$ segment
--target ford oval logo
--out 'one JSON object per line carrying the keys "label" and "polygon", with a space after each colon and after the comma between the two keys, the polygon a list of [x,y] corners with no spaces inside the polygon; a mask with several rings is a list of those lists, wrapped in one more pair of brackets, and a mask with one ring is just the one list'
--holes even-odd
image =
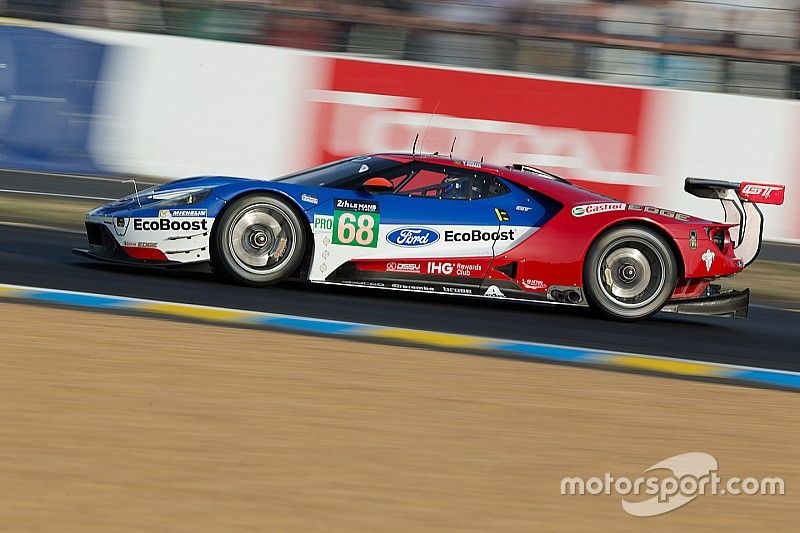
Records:
{"label": "ford oval logo", "polygon": [[391,231],[386,237],[389,242],[397,246],[406,247],[411,247],[426,246],[434,243],[439,240],[440,236],[438,232],[432,229],[423,227],[404,227]]}

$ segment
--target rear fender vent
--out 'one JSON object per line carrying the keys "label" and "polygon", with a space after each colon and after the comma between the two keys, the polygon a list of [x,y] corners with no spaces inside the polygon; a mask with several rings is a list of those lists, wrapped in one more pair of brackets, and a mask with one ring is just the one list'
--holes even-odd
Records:
{"label": "rear fender vent", "polygon": [[517,274],[517,270],[518,262],[515,261],[502,266],[494,267],[494,270],[498,271],[504,274],[510,278],[515,279]]}

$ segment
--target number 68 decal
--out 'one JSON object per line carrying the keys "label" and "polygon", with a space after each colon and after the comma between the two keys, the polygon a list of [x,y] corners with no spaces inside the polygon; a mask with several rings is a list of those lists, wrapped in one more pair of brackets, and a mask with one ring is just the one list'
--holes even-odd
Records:
{"label": "number 68 decal", "polygon": [[376,213],[369,213],[334,210],[333,234],[332,239],[333,244],[366,247],[377,247],[380,214]]}

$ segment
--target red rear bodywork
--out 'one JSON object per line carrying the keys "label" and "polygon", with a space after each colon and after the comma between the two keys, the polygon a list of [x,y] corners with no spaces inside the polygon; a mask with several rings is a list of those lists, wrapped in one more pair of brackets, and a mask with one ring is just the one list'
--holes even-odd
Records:
{"label": "red rear bodywork", "polygon": [[[494,174],[521,187],[549,197],[564,207],[532,236],[516,247],[495,258],[487,274],[487,279],[515,281],[527,291],[544,292],[546,287],[582,287],[584,258],[593,242],[602,234],[612,228],[627,224],[643,225],[655,229],[670,243],[680,268],[679,278],[673,299],[695,298],[705,293],[712,279],[739,273],[745,266],[735,254],[729,231],[731,224],[719,223],[652,206],[627,204],[556,179],[550,179],[536,173],[481,162],[480,171]],[[415,160],[436,164],[474,169],[474,163],[440,156],[392,155],[382,156],[404,162]],[[518,266],[513,279],[500,266],[516,262]],[[721,249],[710,237],[716,232],[722,232],[722,245]]]}

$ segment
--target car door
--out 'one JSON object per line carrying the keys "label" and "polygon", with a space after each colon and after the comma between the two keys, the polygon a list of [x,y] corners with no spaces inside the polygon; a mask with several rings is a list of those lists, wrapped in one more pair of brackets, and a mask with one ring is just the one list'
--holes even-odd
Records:
{"label": "car door", "polygon": [[342,198],[334,198],[330,243],[316,256],[325,255],[327,265],[324,272],[312,270],[311,277],[323,275],[326,281],[352,282],[400,289],[472,294],[477,292],[491,265],[495,241],[498,237],[499,221],[498,214],[491,199],[480,194],[486,177],[481,173],[439,165],[414,162],[386,177],[396,186],[393,191],[380,194],[371,194],[357,187],[342,192]]}
{"label": "car door", "polygon": [[497,295],[528,298],[533,293],[545,293],[546,287],[537,273],[531,271],[527,263],[531,249],[535,249],[535,244],[530,239],[551,216],[560,209],[559,205],[530,190],[497,179],[508,192],[492,198],[499,215],[500,229],[499,234],[501,238],[496,241],[493,251],[494,261],[482,289],[487,290],[494,285],[493,292]]}

